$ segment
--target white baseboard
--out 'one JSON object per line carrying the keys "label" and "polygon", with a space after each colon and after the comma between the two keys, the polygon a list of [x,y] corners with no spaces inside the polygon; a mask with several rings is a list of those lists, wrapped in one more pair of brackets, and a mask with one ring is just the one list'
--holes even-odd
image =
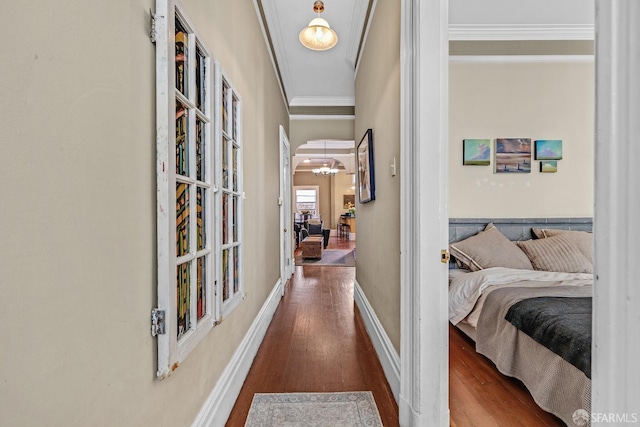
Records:
{"label": "white baseboard", "polygon": [[400,382],[400,359],[387,334],[368,301],[360,285],[355,280],[354,287],[354,300],[362,316],[365,326],[382,366],[386,377],[394,396],[396,402],[399,402]]}
{"label": "white baseboard", "polygon": [[252,324],[200,411],[191,427],[215,427],[225,425],[230,414],[257,352],[280,301],[282,293],[283,281],[279,279]]}

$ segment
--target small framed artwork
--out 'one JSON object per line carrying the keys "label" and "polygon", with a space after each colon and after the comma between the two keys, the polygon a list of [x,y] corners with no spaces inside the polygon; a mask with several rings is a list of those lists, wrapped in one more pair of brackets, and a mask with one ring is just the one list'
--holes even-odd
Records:
{"label": "small framed artwork", "polygon": [[353,195],[343,195],[343,209],[349,209],[354,207],[355,205],[355,194],[351,194]]}
{"label": "small framed artwork", "polygon": [[496,138],[495,157],[496,173],[531,173],[531,138]]}
{"label": "small framed artwork", "polygon": [[555,160],[551,160],[547,161],[541,161],[540,164],[540,172],[545,173],[553,173],[557,172],[557,163],[559,163]]}
{"label": "small framed artwork", "polygon": [[357,147],[358,176],[359,192],[358,191],[360,203],[366,203],[375,200],[375,187],[374,164],[373,141],[373,134],[372,129],[368,129],[362,138]]}
{"label": "small framed artwork", "polygon": [[562,160],[562,140],[535,140],[535,160]]}
{"label": "small framed artwork", "polygon": [[490,165],[490,156],[491,152],[489,139],[463,139],[463,165],[471,165],[486,166]]}

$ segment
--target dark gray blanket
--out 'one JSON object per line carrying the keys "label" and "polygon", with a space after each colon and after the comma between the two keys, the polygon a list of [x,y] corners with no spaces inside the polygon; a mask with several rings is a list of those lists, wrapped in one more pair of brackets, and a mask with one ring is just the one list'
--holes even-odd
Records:
{"label": "dark gray blanket", "polygon": [[592,326],[592,298],[588,297],[575,298],[555,297],[538,297],[523,300],[511,306],[506,314],[505,319],[539,343],[543,345],[583,372],[591,379],[591,348]]}

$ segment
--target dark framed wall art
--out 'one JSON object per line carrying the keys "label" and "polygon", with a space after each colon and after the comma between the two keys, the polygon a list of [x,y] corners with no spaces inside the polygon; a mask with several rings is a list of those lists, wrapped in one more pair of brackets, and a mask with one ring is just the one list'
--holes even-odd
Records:
{"label": "dark framed wall art", "polygon": [[368,129],[357,146],[357,155],[358,169],[359,199],[360,203],[366,203],[375,200],[375,186],[374,163],[373,140],[373,133],[372,129]]}

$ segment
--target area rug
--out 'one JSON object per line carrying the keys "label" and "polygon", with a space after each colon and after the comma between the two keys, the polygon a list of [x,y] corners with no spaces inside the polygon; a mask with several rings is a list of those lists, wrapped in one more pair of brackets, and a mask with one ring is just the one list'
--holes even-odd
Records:
{"label": "area rug", "polygon": [[245,426],[250,427],[273,427],[277,426],[296,427],[332,426],[337,427],[352,427],[367,426],[382,427],[382,423],[372,394],[369,390],[365,392],[314,393],[255,393]]}
{"label": "area rug", "polygon": [[303,259],[301,255],[297,255],[295,258],[295,266],[326,266],[349,267],[355,267],[355,258],[353,249],[341,250],[343,249],[325,249],[321,259]]}

